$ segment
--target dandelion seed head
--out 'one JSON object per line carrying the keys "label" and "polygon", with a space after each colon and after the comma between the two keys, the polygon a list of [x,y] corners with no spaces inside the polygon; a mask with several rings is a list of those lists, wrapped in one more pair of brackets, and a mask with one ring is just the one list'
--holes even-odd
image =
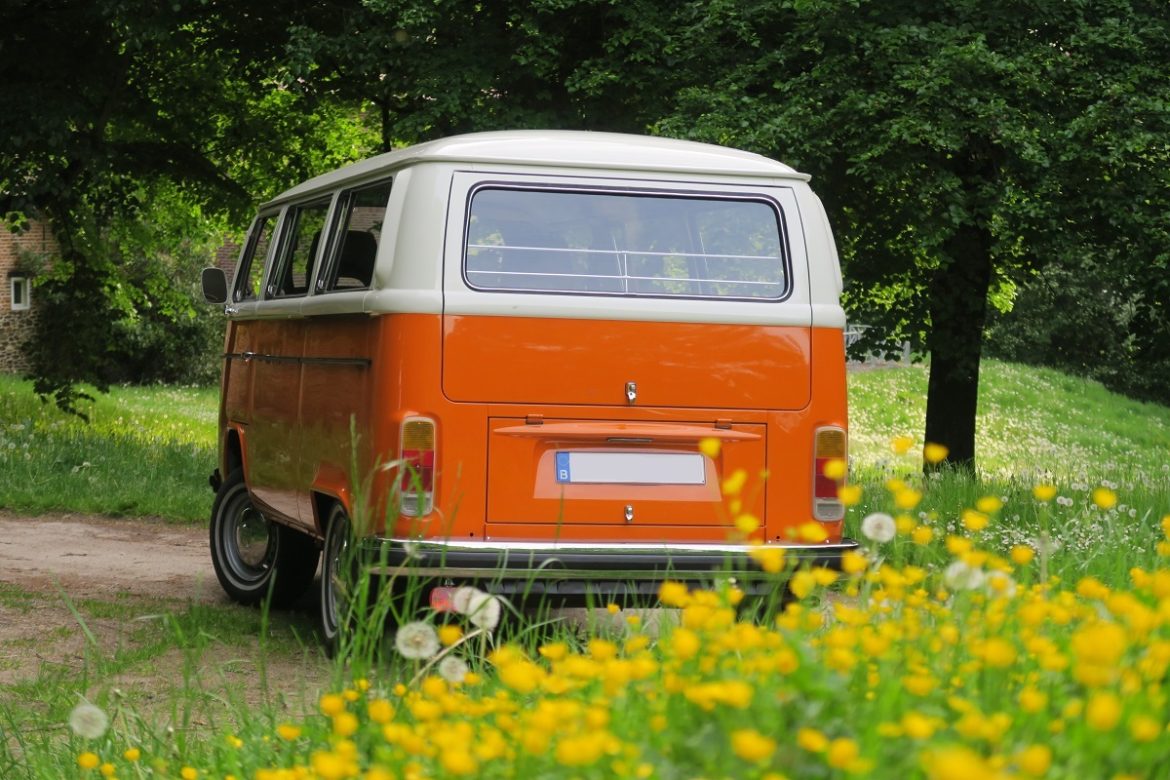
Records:
{"label": "dandelion seed head", "polygon": [[69,725],[75,734],[87,739],[97,739],[104,735],[108,727],[108,718],[102,709],[87,702],[83,702],[75,707],[71,712],[69,718]]}
{"label": "dandelion seed head", "polygon": [[433,627],[424,622],[416,621],[405,624],[399,628],[395,638],[395,646],[398,652],[405,658],[423,660],[433,657],[440,649],[439,639]]}
{"label": "dandelion seed head", "polygon": [[861,526],[861,532],[866,538],[879,543],[887,543],[893,540],[896,533],[896,523],[890,515],[883,513],[878,512],[867,515],[863,520]]}
{"label": "dandelion seed head", "polygon": [[501,612],[501,606],[499,598],[493,595],[478,591],[471,596],[468,605],[468,618],[472,624],[489,631],[494,630],[499,623]]}
{"label": "dandelion seed head", "polygon": [[464,681],[469,671],[467,664],[461,659],[452,655],[444,658],[438,665],[438,673],[445,680],[450,683],[460,683]]}

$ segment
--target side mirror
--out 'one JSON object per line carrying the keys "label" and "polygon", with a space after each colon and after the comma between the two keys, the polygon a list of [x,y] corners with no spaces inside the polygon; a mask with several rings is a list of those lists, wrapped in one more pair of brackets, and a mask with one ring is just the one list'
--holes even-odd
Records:
{"label": "side mirror", "polygon": [[203,296],[208,303],[215,304],[224,304],[228,299],[228,286],[225,272],[221,268],[213,267],[207,267],[202,270],[201,279]]}

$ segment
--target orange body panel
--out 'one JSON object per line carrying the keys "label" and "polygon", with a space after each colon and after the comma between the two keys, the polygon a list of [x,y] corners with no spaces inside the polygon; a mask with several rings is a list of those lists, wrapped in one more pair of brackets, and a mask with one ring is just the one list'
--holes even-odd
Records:
{"label": "orange body panel", "polygon": [[[415,314],[384,314],[234,322],[229,337],[223,421],[247,433],[244,457],[254,497],[279,518],[321,535],[315,493],[343,499],[353,517],[366,513],[372,532],[484,540],[727,541],[730,519],[718,485],[736,469],[745,470],[744,507],[764,521],[759,536],[774,541],[790,541],[795,527],[812,518],[812,435],[819,425],[846,425],[845,368],[841,330],[833,329],[569,320]],[[705,463],[703,485],[588,485],[556,483],[550,462],[557,451],[695,452],[702,432],[723,439],[722,455]],[[401,420],[418,414],[436,421],[436,510],[424,518],[386,517],[386,499],[397,476],[376,466],[396,459]],[[626,381],[637,381],[637,402],[629,405],[623,393]],[[352,507],[355,483],[367,501]],[[840,523],[829,523],[831,539],[839,539]],[[634,505],[633,522],[625,522],[624,506]]]}
{"label": "orange body panel", "polygon": [[637,383],[638,406],[726,409],[799,409],[807,405],[810,395],[810,337],[808,328],[775,326],[450,315],[445,317],[443,387],[450,399],[461,401],[603,405],[626,405],[626,383]]}

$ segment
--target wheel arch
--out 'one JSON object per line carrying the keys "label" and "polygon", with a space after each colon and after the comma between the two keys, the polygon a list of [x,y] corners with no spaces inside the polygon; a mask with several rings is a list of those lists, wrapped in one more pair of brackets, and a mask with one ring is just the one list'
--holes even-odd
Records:
{"label": "wheel arch", "polygon": [[237,469],[243,471],[245,467],[244,433],[237,427],[233,426],[226,430],[222,446],[222,458],[225,477]]}

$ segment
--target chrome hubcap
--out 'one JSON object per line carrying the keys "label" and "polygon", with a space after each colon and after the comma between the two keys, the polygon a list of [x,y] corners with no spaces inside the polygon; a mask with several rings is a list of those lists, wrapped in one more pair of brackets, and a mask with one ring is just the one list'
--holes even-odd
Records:
{"label": "chrome hubcap", "polygon": [[235,532],[236,544],[241,562],[248,566],[258,568],[264,565],[268,556],[271,538],[271,527],[267,519],[259,512],[250,506],[241,511],[237,520]]}

